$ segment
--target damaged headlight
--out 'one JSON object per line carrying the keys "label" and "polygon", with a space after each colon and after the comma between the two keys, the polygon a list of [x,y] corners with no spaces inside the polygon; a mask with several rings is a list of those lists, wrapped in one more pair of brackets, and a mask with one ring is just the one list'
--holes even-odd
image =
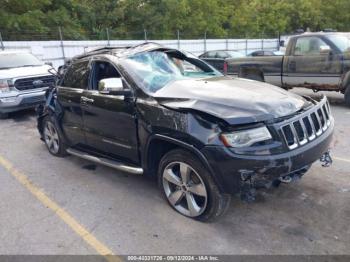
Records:
{"label": "damaged headlight", "polygon": [[268,140],[272,138],[271,134],[265,126],[262,127],[239,131],[237,131],[229,133],[225,133],[221,134],[221,139],[225,146],[230,147],[247,147],[253,145],[254,143]]}

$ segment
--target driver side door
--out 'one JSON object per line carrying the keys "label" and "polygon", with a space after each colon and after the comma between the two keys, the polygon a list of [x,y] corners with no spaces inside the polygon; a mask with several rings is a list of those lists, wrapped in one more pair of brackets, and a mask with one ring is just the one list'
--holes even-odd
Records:
{"label": "driver side door", "polygon": [[312,86],[331,88],[337,88],[340,82],[340,78],[342,70],[341,56],[328,45],[324,40],[317,36],[308,36],[304,37],[301,37],[296,40],[294,49],[290,56],[285,57],[286,61],[284,63],[284,70],[283,81],[285,85],[292,86],[307,87],[312,88]]}
{"label": "driver side door", "polygon": [[134,104],[134,99],[121,96],[106,94],[102,94],[98,89],[99,80],[111,78],[122,78],[115,66],[109,61],[97,59],[92,61],[92,68],[89,89],[84,91],[82,99],[82,103],[85,132],[88,146],[99,152],[115,157],[127,160],[136,163],[138,162],[138,149],[136,123]]}

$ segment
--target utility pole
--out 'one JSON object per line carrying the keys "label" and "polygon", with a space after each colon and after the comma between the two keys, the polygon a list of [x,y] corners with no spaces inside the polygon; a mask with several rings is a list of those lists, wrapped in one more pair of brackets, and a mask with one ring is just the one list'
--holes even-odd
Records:
{"label": "utility pole", "polygon": [[205,31],[204,38],[204,52],[208,51],[207,50],[207,31]]}
{"label": "utility pole", "polygon": [[228,36],[227,36],[225,44],[226,44],[226,50],[228,50],[229,45],[229,41]]}
{"label": "utility pole", "polygon": [[148,30],[144,29],[144,38],[145,42],[148,42],[147,37],[147,31]]}
{"label": "utility pole", "polygon": [[177,32],[177,48],[180,49],[180,33],[178,29]]}
{"label": "utility pole", "polygon": [[2,35],[0,31],[0,37],[1,49],[4,50],[5,48],[3,42]]}
{"label": "utility pole", "polygon": [[110,29],[106,28],[107,40],[107,46],[110,46],[110,39],[109,30]]}
{"label": "utility pole", "polygon": [[62,52],[63,60],[65,60],[65,55],[64,48],[63,39],[61,27],[58,27],[60,40],[60,44]]}

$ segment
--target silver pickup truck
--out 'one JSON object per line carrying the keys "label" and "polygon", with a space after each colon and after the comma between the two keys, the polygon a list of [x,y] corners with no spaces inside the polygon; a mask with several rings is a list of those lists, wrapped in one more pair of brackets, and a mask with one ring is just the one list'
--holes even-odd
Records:
{"label": "silver pickup truck", "polygon": [[284,88],[301,87],[309,88],[315,91],[335,91],[343,93],[345,96],[346,105],[350,106],[350,34],[344,33],[306,33],[294,36],[288,41],[285,56],[267,56],[255,57],[233,58],[225,60],[227,70],[227,74],[250,79],[267,82]]}
{"label": "silver pickup truck", "polygon": [[45,92],[47,88],[55,82],[55,77],[48,72],[52,67],[49,65],[45,64],[33,55],[27,52],[11,51],[0,51],[0,118],[8,118],[8,113],[20,110],[34,107],[45,102]]}

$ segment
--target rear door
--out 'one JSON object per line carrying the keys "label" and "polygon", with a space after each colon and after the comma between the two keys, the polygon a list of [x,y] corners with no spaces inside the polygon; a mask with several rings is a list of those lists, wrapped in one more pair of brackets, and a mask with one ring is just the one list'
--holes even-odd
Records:
{"label": "rear door", "polygon": [[85,144],[85,140],[83,118],[83,114],[81,106],[81,97],[83,93],[88,87],[89,72],[90,70],[89,66],[89,62],[87,59],[86,61],[82,61],[73,64],[68,68],[63,80],[61,84],[57,90],[57,96],[58,100],[63,108],[62,128],[67,138],[72,145]]}
{"label": "rear door", "polygon": [[322,89],[322,87],[326,89],[337,89],[340,81],[341,71],[342,73],[341,57],[336,50],[333,50],[329,43],[317,36],[306,36],[297,38],[294,47],[291,51],[291,55],[285,57],[283,80],[285,86],[286,85],[292,87],[296,86]]}
{"label": "rear door", "polygon": [[137,139],[136,120],[134,108],[134,102],[132,98],[127,98],[120,96],[101,94],[98,90],[98,82],[103,79],[112,78],[121,78],[120,74],[114,65],[109,61],[102,58],[98,58],[93,60],[91,64],[92,70],[89,90],[84,90],[82,105],[84,113],[84,122],[87,144],[102,153],[121,158],[137,163],[138,161],[138,146]]}

